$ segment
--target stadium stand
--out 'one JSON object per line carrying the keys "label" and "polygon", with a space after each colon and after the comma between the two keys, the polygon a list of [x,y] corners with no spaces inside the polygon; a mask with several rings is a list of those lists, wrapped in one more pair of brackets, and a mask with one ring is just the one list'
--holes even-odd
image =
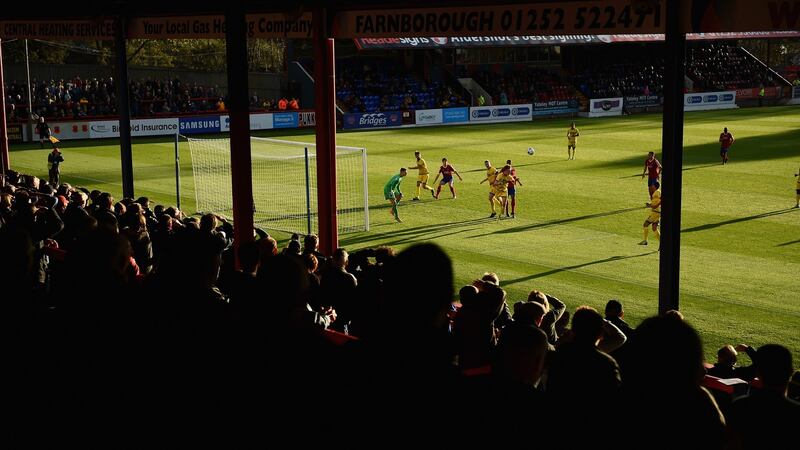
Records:
{"label": "stadium stand", "polygon": [[483,70],[477,70],[471,75],[491,96],[494,104],[514,104],[551,101],[552,100],[566,100],[576,98],[575,88],[567,81],[563,79],[555,72],[533,67],[520,67],[502,72]]}
{"label": "stadium stand", "polygon": [[[571,329],[543,319],[555,308],[563,313],[566,305],[553,296],[531,291],[536,314],[509,313],[499,276],[491,273],[460,291],[463,307],[455,302],[451,259],[434,244],[417,244],[397,254],[388,248],[359,250],[348,261],[346,251],[336,250],[337,265],[316,250],[316,237],[293,238],[280,255],[275,240],[260,229],[255,243],[245,244],[238,253],[241,270],[235,270],[231,224],[213,215],[188,217],[172,206],[151,205],[148,198],[114,200],[110,194],[64,184],[53,186],[33,176],[8,171],[0,180],[0,286],[4,293],[0,317],[10,390],[5,402],[23,418],[55,413],[64,424],[76,417],[93,422],[90,440],[111,437],[135,424],[138,434],[183,433],[170,417],[216,417],[214,411],[240,412],[264,426],[255,409],[273,411],[268,424],[278,432],[310,440],[340,432],[353,442],[389,432],[417,438],[439,429],[450,442],[457,438],[440,424],[456,411],[471,437],[497,438],[497,427],[506,423],[514,432],[528,430],[533,419],[551,418],[536,442],[545,446],[561,440],[581,417],[583,431],[597,437],[610,426],[626,426],[626,437],[633,446],[644,446],[656,436],[665,449],[701,443],[703,448],[721,448],[726,444],[755,448],[767,437],[771,446],[792,440],[800,405],[785,397],[793,368],[789,350],[769,344],[752,353],[759,379],[752,382],[698,376],[715,367],[702,361],[702,341],[691,326],[675,314],[646,319],[636,330],[626,325],[627,337],[594,309],[582,306],[573,311]],[[332,271],[341,271],[354,283],[346,320],[314,295],[312,286]],[[329,413],[311,427],[306,426],[310,407],[347,405],[347,414]],[[169,429],[140,428],[136,419],[144,410],[154,422],[167,421]],[[409,302],[408,279],[425,287],[425,295]],[[327,328],[344,319],[359,338]],[[756,431],[746,417],[763,417]],[[515,411],[514,422],[496,411]],[[728,411],[734,419],[723,432]]]}
{"label": "stadium stand", "polygon": [[705,43],[701,45],[694,45],[689,47],[687,53],[687,66],[686,73],[694,81],[695,90],[703,91],[726,90],[759,87],[759,86],[768,87],[778,85],[770,70],[742,48],[724,43]]}
{"label": "stadium stand", "polygon": [[466,101],[450,87],[438,81],[424,81],[398,63],[392,61],[352,58],[337,61],[336,96],[339,104],[349,112],[368,112],[409,110],[459,106],[468,106]]}
{"label": "stadium stand", "polygon": [[[34,114],[46,117],[50,120],[92,118],[117,115],[116,83],[113,78],[91,78],[83,79],[77,76],[69,80],[32,81],[33,88],[32,105]],[[218,86],[205,86],[195,83],[183,83],[179,78],[162,80],[135,80],[130,82],[131,114],[135,117],[150,117],[169,114],[191,114],[224,110],[225,92]],[[13,81],[5,85],[8,121],[26,120],[28,105],[26,94],[27,88],[26,84]],[[279,110],[280,99],[261,98],[255,93],[250,100],[250,110],[255,111],[266,111]],[[289,108],[291,100],[283,99]]]}

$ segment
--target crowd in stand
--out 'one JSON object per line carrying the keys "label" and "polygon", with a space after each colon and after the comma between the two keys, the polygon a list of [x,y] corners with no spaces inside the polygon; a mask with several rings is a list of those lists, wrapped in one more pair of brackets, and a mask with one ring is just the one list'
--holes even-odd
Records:
{"label": "crowd in stand", "polygon": [[336,91],[337,99],[349,112],[366,112],[391,111],[469,106],[467,100],[458,92],[444,83],[433,81],[428,82],[421,80],[412,73],[403,69],[399,64],[367,61],[346,61],[337,63]]}
{"label": "crowd in stand", "polygon": [[493,104],[498,105],[543,102],[554,100],[567,100],[575,98],[575,89],[557,74],[546,70],[530,67],[505,73],[497,73],[486,71],[480,71],[472,75],[475,80],[492,96]]}
{"label": "crowd in stand", "polygon": [[[47,116],[50,120],[87,118],[117,115],[118,101],[116,95],[116,84],[113,77],[84,79],[77,77],[69,80],[61,80],[40,81],[33,78],[32,109],[36,116]],[[196,83],[182,82],[179,78],[160,80],[139,80],[130,82],[129,91],[131,106],[131,114],[135,117],[149,117],[172,113],[199,113],[225,110],[225,93],[217,86],[206,86]],[[27,84],[13,81],[5,85],[7,116],[9,121],[27,119],[28,104],[26,91]],[[250,110],[265,110],[298,109],[297,99],[280,99],[262,98],[256,93],[250,99]]]}
{"label": "crowd in stand", "polygon": [[512,306],[499,276],[489,272],[455,293],[452,261],[434,244],[418,244],[396,254],[391,248],[320,254],[316,236],[293,236],[284,250],[263,230],[233,253],[233,226],[218,216],[187,217],[175,207],[152,206],[148,198],[115,200],[110,194],[46,182],[9,171],[0,188],[0,284],[3,293],[2,320],[6,389],[4,403],[18,423],[38,430],[25,438],[52,434],[65,443],[73,436],[83,442],[130,443],[168,434],[183,440],[204,440],[217,433],[227,439],[274,439],[284,435],[297,444],[327,442],[366,445],[390,437],[394,443],[416,442],[473,443],[475,439],[567,447],[653,448],[778,448],[796,438],[794,429],[800,421],[800,405],[786,396],[793,370],[791,353],[781,345],[739,346],[754,362],[744,369],[735,365],[737,349],[724,347],[710,373],[753,380],[749,394],[730,403],[720,403],[703,386],[703,349],[699,335],[678,311],[646,319],[635,329],[624,320],[623,304],[612,299],[603,313],[575,302],[571,315],[566,301],[536,290]]}
{"label": "crowd in stand", "polygon": [[687,75],[693,79],[695,91],[705,91],[722,90],[776,86],[775,81],[770,71],[762,64],[739,47],[722,44],[711,43],[703,45],[691,46],[687,52]]}
{"label": "crowd in stand", "polygon": [[588,98],[606,98],[617,97],[662,95],[663,87],[663,71],[664,63],[662,58],[658,60],[639,64],[623,64],[597,65],[575,76],[574,83]]}

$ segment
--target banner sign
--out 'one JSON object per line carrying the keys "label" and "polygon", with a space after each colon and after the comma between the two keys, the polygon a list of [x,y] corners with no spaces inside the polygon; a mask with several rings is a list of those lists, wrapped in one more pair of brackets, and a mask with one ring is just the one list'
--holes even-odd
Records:
{"label": "banner sign", "polygon": [[[225,21],[224,16],[188,16],[179,17],[134,18],[128,27],[128,39],[210,39],[225,38]],[[310,38],[312,34],[312,13],[305,13],[296,18],[283,14],[250,14],[246,15],[247,23],[247,33],[249,38]]]}
{"label": "banner sign", "polygon": [[[539,35],[523,36],[476,36],[454,37],[397,37],[375,38],[357,38],[353,40],[359,50],[385,49],[438,48],[502,47],[515,46],[559,45],[582,44],[608,44],[626,42],[657,42],[665,40],[665,34],[648,34],[592,35],[587,34],[579,35],[555,35],[543,36]],[[687,34],[687,40],[721,40],[744,39],[800,38],[800,31],[768,31],[764,32],[693,33]]]}
{"label": "banner sign", "polygon": [[553,100],[545,102],[535,102],[533,106],[532,116],[542,116],[564,114],[577,113],[579,109],[578,99],[569,99],[567,100]]}
{"label": "banner sign", "polygon": [[51,123],[50,125],[53,136],[60,140],[81,139],[86,139],[90,137],[90,123],[85,121],[81,122],[59,122]]}
{"label": "banner sign", "polygon": [[[131,134],[133,137],[143,136],[170,135],[178,132],[179,128],[179,122],[178,118],[164,118],[162,119],[133,119],[130,124]],[[89,122],[89,138],[98,138],[119,137],[119,121],[114,120],[112,121],[97,121]]]}
{"label": "banner sign", "polygon": [[523,105],[506,105],[496,106],[470,107],[470,121],[477,121],[498,122],[531,120],[533,104],[525,104]]}
{"label": "banner sign", "polygon": [[199,116],[197,117],[181,117],[179,120],[179,129],[181,134],[191,134],[214,133],[220,132],[221,128],[221,123],[220,116]]}
{"label": "banner sign", "polygon": [[694,93],[684,94],[684,110],[688,111],[726,109],[736,108],[736,91],[724,91],[722,92],[716,92]]}
{"label": "banner sign", "polygon": [[379,112],[377,113],[348,113],[344,114],[343,123],[343,128],[346,129],[373,128],[381,128],[386,127],[399,126],[402,124],[402,120],[400,112]]}
{"label": "banner sign", "polygon": [[60,40],[114,40],[114,28],[112,20],[62,20],[40,21],[32,20],[28,21],[0,21],[0,38],[5,40],[14,38],[25,39]]}
{"label": "banner sign", "polygon": [[456,37],[403,37],[381,38],[358,38],[353,40],[358,49],[367,50],[373,49],[414,48],[448,48],[524,46],[604,43],[600,36],[592,35],[560,35],[556,36],[478,36]]}
{"label": "banner sign", "polygon": [[456,108],[449,108],[443,109],[442,118],[442,123],[454,123],[469,122],[469,108],[465,107],[458,107]]}
{"label": "banner sign", "polygon": [[442,109],[430,109],[426,110],[415,110],[415,124],[439,124],[443,123],[443,116]]}
{"label": "banner sign", "polygon": [[[739,99],[755,99],[759,98],[760,88],[757,87],[753,88],[737,89],[736,92],[736,97]],[[765,87],[764,90],[764,98],[776,98],[780,96],[779,90],[775,87]]]}
{"label": "banner sign", "polygon": [[298,127],[302,128],[305,127],[315,127],[316,123],[315,118],[315,114],[314,110],[309,112],[301,112],[297,113],[298,115]]}
{"label": "banner sign", "polygon": [[625,97],[624,102],[625,106],[633,108],[656,107],[661,106],[661,97],[654,95],[631,96]]}
{"label": "banner sign", "polygon": [[7,124],[6,130],[9,143],[14,143],[23,142],[24,138],[23,131],[23,126],[19,124]]}
{"label": "banner sign", "polygon": [[613,98],[591,99],[590,102],[589,117],[617,116],[622,115],[623,103],[623,98],[619,97],[617,98]]}
{"label": "banner sign", "polygon": [[481,5],[462,7],[411,9],[395,9],[343,11],[336,15],[334,23],[334,37],[339,38],[458,36],[556,35],[586,33],[592,34],[601,33],[663,33],[665,29],[664,22],[666,0],[585,0],[581,1],[506,5]]}
{"label": "banner sign", "polygon": [[[333,19],[333,30],[335,38],[364,38],[454,36],[501,36],[599,34],[644,34],[665,32],[666,0],[578,0],[566,2],[414,9],[381,9],[338,12]],[[790,31],[800,29],[800,0],[684,0],[682,30],[687,33]],[[109,20],[44,20],[0,21],[0,39],[82,40],[113,40],[113,22]],[[128,39],[209,39],[224,38],[225,26],[223,15],[177,17],[133,17],[128,24]],[[278,14],[250,14],[246,15],[248,38],[310,38],[313,30],[311,13],[292,15]]]}
{"label": "banner sign", "polygon": [[298,112],[279,112],[277,113],[273,113],[273,128],[298,128]]}
{"label": "banner sign", "polygon": [[[5,39],[84,40],[114,40],[114,26],[112,20],[46,20],[42,21],[31,20],[27,21],[0,21],[0,38]],[[128,25],[128,39],[225,39],[225,18],[221,16],[201,16],[132,18]],[[305,13],[295,18],[284,14],[250,14],[246,16],[248,38],[310,38],[312,34],[312,13]]]}
{"label": "banner sign", "polygon": [[[266,114],[250,114],[249,120],[250,130],[256,130],[273,129],[273,115],[268,113]],[[230,132],[230,117],[226,115],[220,117],[220,132]]]}

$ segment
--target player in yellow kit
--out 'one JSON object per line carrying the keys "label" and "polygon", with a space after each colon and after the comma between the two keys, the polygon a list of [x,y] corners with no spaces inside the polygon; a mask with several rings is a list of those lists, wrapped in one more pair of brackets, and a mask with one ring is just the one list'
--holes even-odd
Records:
{"label": "player in yellow kit", "polygon": [[419,171],[419,173],[416,185],[416,196],[411,201],[419,201],[420,189],[421,188],[425,189],[430,191],[431,195],[435,198],[435,192],[434,188],[427,185],[429,174],[426,161],[421,157],[421,153],[418,151],[414,152],[416,160],[416,167],[411,167],[410,169]]}
{"label": "player in yellow kit", "polygon": [[577,138],[580,134],[579,130],[576,127],[574,122],[572,122],[567,132],[566,136],[568,140],[568,160],[575,160],[575,153]]}
{"label": "player in yellow kit", "polygon": [[650,228],[652,227],[653,232],[657,239],[660,240],[660,233],[658,229],[658,225],[660,221],[661,213],[661,199],[660,184],[656,181],[654,185],[655,189],[651,197],[651,202],[645,205],[650,208],[650,212],[643,225],[643,235],[644,239],[638,245],[649,245],[647,240]]}
{"label": "player in yellow kit", "polygon": [[508,198],[508,187],[511,182],[519,181],[518,180],[515,175],[512,174],[510,165],[506,165],[501,169],[500,173],[496,176],[494,185],[495,187],[495,194],[493,200],[495,204],[499,204],[501,213],[505,208]]}
{"label": "player in yellow kit", "polygon": [[494,185],[497,177],[500,172],[492,166],[489,160],[485,160],[484,162],[486,169],[486,177],[478,184],[482,184],[488,181],[490,189],[488,197],[489,202],[492,213],[491,212],[490,218],[496,217],[497,213],[495,207],[495,203],[494,198],[496,194],[496,190]]}

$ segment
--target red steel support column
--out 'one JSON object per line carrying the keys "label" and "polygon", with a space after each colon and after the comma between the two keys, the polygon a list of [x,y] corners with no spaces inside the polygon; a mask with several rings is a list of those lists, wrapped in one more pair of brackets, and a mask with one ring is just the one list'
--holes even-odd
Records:
{"label": "red steel support column", "polygon": [[247,31],[244,2],[230,2],[225,14],[226,32],[226,50],[228,93],[228,107],[230,119],[231,170],[234,231],[234,244],[237,250],[241,245],[254,239],[254,219],[249,113],[248,84]]}
{"label": "red steel support column", "polygon": [[668,310],[679,308],[680,262],[680,237],[681,215],[683,136],[684,116],[684,92],[683,94],[686,54],[686,36],[681,28],[682,1],[675,0],[666,2],[666,41],[664,81],[664,100],[662,134],[662,205],[659,277],[659,313],[662,314]]}
{"label": "red steel support column", "polygon": [[315,92],[317,172],[318,218],[320,245],[320,252],[330,256],[338,246],[336,187],[336,161],[335,157],[336,141],[335,80],[335,63],[334,40],[329,38],[328,16],[325,8],[315,8],[313,12],[313,46],[315,63],[314,68]]}
{"label": "red steel support column", "polygon": [[9,151],[7,133],[7,123],[5,98],[3,70],[2,53],[2,41],[0,38],[0,174],[4,175],[8,171],[10,166],[9,161]]}

